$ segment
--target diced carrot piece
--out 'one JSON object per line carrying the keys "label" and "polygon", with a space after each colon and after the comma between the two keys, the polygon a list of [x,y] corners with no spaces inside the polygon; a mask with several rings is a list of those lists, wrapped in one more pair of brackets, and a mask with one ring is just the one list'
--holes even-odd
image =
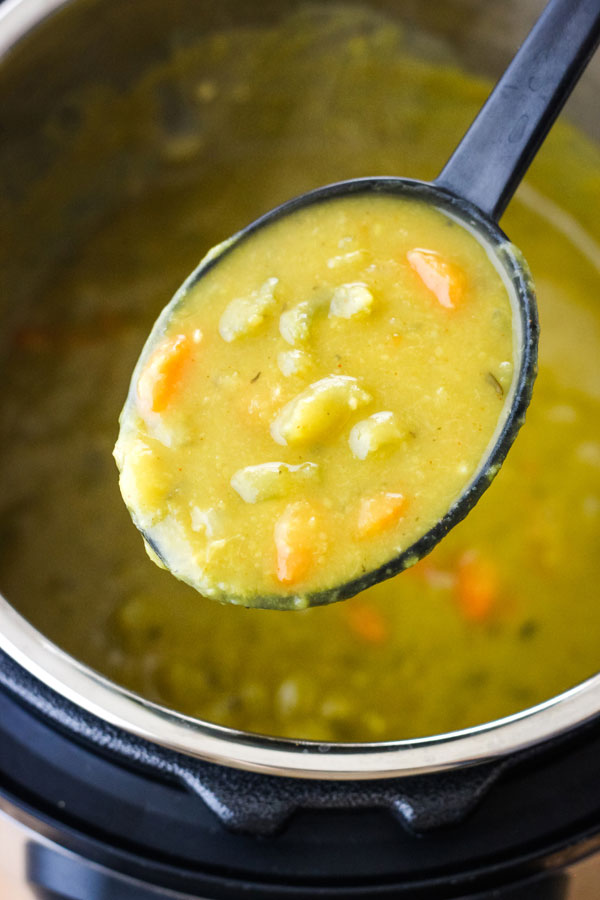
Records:
{"label": "diced carrot piece", "polygon": [[14,342],[17,348],[33,352],[41,352],[49,350],[67,350],[84,348],[89,345],[97,345],[98,341],[104,338],[113,336],[127,325],[127,321],[124,317],[117,314],[101,314],[93,319],[77,325],[68,323],[42,327],[28,326],[21,329],[14,334]]}
{"label": "diced carrot piece", "polygon": [[500,592],[500,581],[497,568],[490,559],[482,557],[478,552],[471,550],[464,553],[458,561],[455,594],[457,603],[462,613],[468,620],[481,622],[487,620],[497,606]]}
{"label": "diced carrot piece", "polygon": [[18,331],[14,338],[15,345],[20,350],[39,352],[45,351],[51,348],[53,343],[53,335],[47,330],[41,328],[31,327],[27,327]]}
{"label": "diced carrot piece", "polygon": [[358,512],[357,529],[360,538],[367,538],[375,535],[395,525],[401,517],[406,505],[405,496],[399,493],[381,492],[375,495],[363,498],[360,503]]}
{"label": "diced carrot piece", "polygon": [[162,413],[170,404],[182,379],[186,367],[190,359],[192,349],[200,340],[199,334],[195,333],[193,338],[180,334],[161,343],[152,354],[138,380],[137,391],[140,407],[143,412]]}
{"label": "diced carrot piece", "polygon": [[454,309],[460,305],[465,291],[465,277],[463,271],[456,265],[444,259],[434,251],[419,249],[414,249],[407,253],[408,262],[426,287],[431,291],[442,306],[449,309]]}
{"label": "diced carrot piece", "polygon": [[276,521],[274,531],[276,554],[276,576],[282,584],[294,584],[306,578],[315,564],[317,555],[324,547],[321,518],[313,505],[304,499],[287,505],[284,511]]}
{"label": "diced carrot piece", "polygon": [[385,641],[388,636],[388,629],[385,620],[378,610],[366,604],[354,601],[345,605],[345,612],[348,624],[353,633],[365,642],[373,644],[379,644]]}

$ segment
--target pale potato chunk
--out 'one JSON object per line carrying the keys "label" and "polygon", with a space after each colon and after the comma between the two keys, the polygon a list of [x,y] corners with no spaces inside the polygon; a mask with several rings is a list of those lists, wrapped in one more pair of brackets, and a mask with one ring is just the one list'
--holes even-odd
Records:
{"label": "pale potato chunk", "polygon": [[333,318],[337,317],[347,319],[357,316],[363,316],[367,315],[371,312],[373,301],[373,295],[367,286],[361,282],[357,282],[342,285],[335,289],[331,301],[329,311],[329,317]]}
{"label": "pale potato chunk", "polygon": [[400,441],[403,436],[394,413],[390,411],[378,412],[359,422],[351,429],[349,437],[349,444],[354,457],[363,460],[370,454],[376,451],[382,446]]}
{"label": "pale potato chunk", "polygon": [[300,487],[315,480],[318,476],[319,467],[316,463],[308,462],[297,465],[292,465],[281,462],[269,462],[246,467],[237,471],[232,477],[230,483],[232,487],[246,503],[255,503],[265,500],[284,497],[292,493]]}
{"label": "pale potato chunk", "polygon": [[356,265],[362,262],[366,263],[369,257],[367,251],[360,249],[332,257],[327,262],[327,268],[334,269],[348,265]]}
{"label": "pale potato chunk", "polygon": [[310,301],[303,301],[290,309],[283,312],[280,317],[279,326],[280,333],[284,340],[292,346],[307,340],[310,332],[310,326],[316,310],[316,305]]}
{"label": "pale potato chunk", "polygon": [[327,305],[328,299],[324,292],[319,292],[307,300],[302,301],[281,314],[279,324],[280,333],[286,342],[293,346],[308,340],[311,327],[315,314]]}
{"label": "pale potato chunk", "polygon": [[286,351],[282,351],[277,355],[278,366],[283,375],[286,376],[306,374],[310,368],[312,363],[310,355],[304,351],[299,349],[293,349]]}
{"label": "pale potato chunk", "polygon": [[248,296],[234,299],[226,307],[219,321],[219,333],[226,342],[231,342],[256,330],[263,322],[267,315],[274,310],[276,303],[274,290],[278,282],[277,278],[273,277],[266,280],[262,286]]}
{"label": "pale potato chunk", "polygon": [[165,515],[165,499],[171,487],[171,475],[163,469],[159,456],[142,439],[134,439],[124,452],[120,441],[115,449],[115,456],[121,469],[119,482],[121,492],[127,506],[132,510],[141,511],[150,518],[152,525]]}
{"label": "pale potato chunk", "polygon": [[205,534],[207,538],[220,537],[224,529],[224,516],[222,510],[211,507],[204,509],[195,506],[191,506],[191,527],[193,531]]}
{"label": "pale potato chunk", "polygon": [[271,425],[271,434],[275,441],[282,445],[289,445],[319,441],[327,434],[341,427],[353,411],[371,402],[371,396],[359,386],[357,379],[350,376],[330,375],[312,384],[284,406]]}

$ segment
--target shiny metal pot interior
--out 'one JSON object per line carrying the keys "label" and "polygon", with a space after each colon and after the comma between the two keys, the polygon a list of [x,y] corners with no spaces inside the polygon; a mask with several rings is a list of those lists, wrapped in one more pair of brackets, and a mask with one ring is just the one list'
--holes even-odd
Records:
{"label": "shiny metal pot interior", "polygon": [[[4,218],[11,223],[10,236],[0,249],[4,285],[0,298],[4,337],[10,333],[15,310],[25,308],[44,276],[77,235],[81,240],[101,217],[116,206],[134,171],[140,179],[151,175],[155,147],[134,133],[125,146],[99,140],[93,165],[71,154],[69,176],[49,197],[36,196],[33,188],[69,143],[68,121],[61,139],[50,136],[45,122],[73,87],[109,82],[123,91],[146,70],[199,30],[240,22],[270,21],[292,2],[196,4],[176,0],[9,0],[0,7],[0,94],[5,112],[0,172]],[[427,773],[488,761],[533,746],[595,718],[600,710],[600,675],[526,712],[465,731],[413,740],[376,744],[319,744],[253,736],[185,717],[133,695],[77,662],[43,637],[10,606],[9,598],[0,601],[0,648],[51,689],[102,720],[162,746],[201,759],[251,771],[318,779],[370,779]],[[371,5],[423,25],[453,44],[466,66],[491,77],[498,74],[542,4],[538,2],[481,3],[476,0],[442,0],[438,3],[377,1]],[[595,108],[600,71],[597,63],[585,77],[568,106],[566,114],[590,132],[589,110]]]}

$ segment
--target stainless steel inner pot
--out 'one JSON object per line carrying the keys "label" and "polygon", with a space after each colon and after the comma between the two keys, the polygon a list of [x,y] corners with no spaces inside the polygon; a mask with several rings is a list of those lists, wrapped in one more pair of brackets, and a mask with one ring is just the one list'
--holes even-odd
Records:
{"label": "stainless steel inner pot", "polygon": [[[33,191],[54,160],[69,146],[69,122],[65,121],[62,139],[50,138],[46,123],[73,88],[109,81],[124,91],[142,73],[198,31],[235,22],[267,22],[297,4],[292,1],[193,3],[182,0],[7,0],[0,8],[0,95],[2,99],[4,135],[0,155],[1,198],[4,220],[10,224],[10,234],[0,247],[2,335],[9,335],[16,310],[26,308],[43,276],[72,243],[74,233],[81,239],[106,212],[116,207],[134,168],[142,179],[152,171],[153,148],[134,132],[126,146],[106,140],[98,143],[94,164],[72,157],[69,179],[48,198]],[[407,741],[365,744],[320,744],[254,736],[186,717],[126,691],[73,659],[39,633],[0,597],[0,647],[32,675],[81,708],[130,733],[194,757],[252,771],[319,779],[373,779],[440,771],[488,761],[543,742],[593,719],[600,710],[600,675],[540,705],[504,719],[462,731]],[[425,4],[412,0],[373,0],[369,5],[427,29],[451,44],[467,69],[497,77],[542,6],[540,0],[505,0],[503,4],[479,0],[441,0]],[[580,83],[565,113],[589,134],[600,122],[590,120],[590,110],[597,110],[600,64],[598,59]]]}

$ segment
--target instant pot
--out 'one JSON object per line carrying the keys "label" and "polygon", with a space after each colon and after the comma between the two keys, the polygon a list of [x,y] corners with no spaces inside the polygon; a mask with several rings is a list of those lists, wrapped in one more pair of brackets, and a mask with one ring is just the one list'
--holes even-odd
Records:
{"label": "instant pot", "polygon": [[[38,897],[79,900],[355,897],[526,900],[590,900],[600,895],[600,675],[536,707],[510,717],[453,734],[378,744],[325,744],[259,737],[188,718],[130,693],[77,662],[45,638],[0,597],[0,896],[9,900]],[[35,290],[77,233],[90,233],[103,214],[114,207],[134,166],[142,176],[152,169],[152,151],[134,135],[125,147],[108,139],[98,147],[93,169],[74,162],[70,179],[47,212],[29,202],[33,190],[61,146],[48,143],[44,123],[58,112],[67,140],[78,116],[66,101],[74,88],[106,80],[123,91],[179,42],[212,28],[271,21],[295,4],[281,0],[212,3],[194,0],[7,0],[0,8],[0,91],[3,113],[0,176],[4,217],[11,227],[3,248],[1,309],[7,331],[14,313]],[[453,44],[467,68],[497,76],[542,6],[539,2],[460,0],[426,3],[374,0],[372,6],[422,26]],[[566,112],[589,132],[591,111],[597,111],[598,67],[587,73]]]}

